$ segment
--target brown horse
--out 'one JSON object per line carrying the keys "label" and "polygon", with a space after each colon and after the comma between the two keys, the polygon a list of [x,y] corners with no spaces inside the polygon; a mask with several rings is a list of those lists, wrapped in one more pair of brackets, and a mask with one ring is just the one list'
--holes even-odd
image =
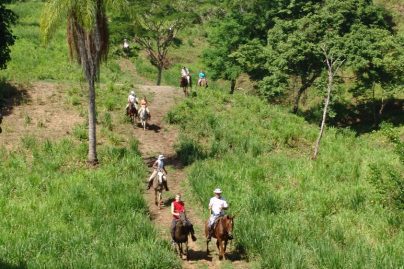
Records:
{"label": "brown horse", "polygon": [[[180,256],[181,259],[183,254],[184,255],[185,255],[187,260],[189,260],[188,243],[188,238],[190,234],[192,235],[194,242],[196,239],[194,236],[194,231],[193,226],[189,221],[186,216],[184,212],[181,212],[179,218],[179,219],[176,223],[175,229],[174,232],[174,240],[176,243],[178,247],[178,252]],[[185,246],[185,251],[183,248],[183,243]]]}
{"label": "brown horse", "polygon": [[135,119],[138,115],[138,112],[135,106],[131,101],[126,109],[126,113],[128,117],[129,116],[131,120],[132,123],[135,123]]}
{"label": "brown horse", "polygon": [[[225,253],[228,241],[232,239],[233,237],[232,235],[234,223],[234,216],[224,215],[226,216],[222,216],[217,219],[215,224],[214,225],[213,232],[212,236],[217,239],[216,243],[219,253],[219,258],[220,260],[225,259]],[[209,227],[208,229],[209,220],[208,220],[205,225],[205,236],[208,237],[209,233]],[[208,239],[206,244],[207,248],[207,253],[209,256],[209,241]]]}
{"label": "brown horse", "polygon": [[155,194],[155,203],[161,210],[162,204],[162,195],[164,187],[164,180],[166,180],[162,177],[165,177],[163,173],[160,172],[154,177],[153,182],[153,187]]}
{"label": "brown horse", "polygon": [[189,95],[188,88],[192,88],[192,81],[191,76],[188,76],[188,80],[187,77],[181,77],[180,83],[180,87],[183,89],[184,93],[185,96],[187,97]]}

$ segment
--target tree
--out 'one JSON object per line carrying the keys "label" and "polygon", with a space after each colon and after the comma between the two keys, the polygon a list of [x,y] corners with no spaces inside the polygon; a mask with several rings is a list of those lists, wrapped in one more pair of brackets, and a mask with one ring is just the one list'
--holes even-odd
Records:
{"label": "tree", "polygon": [[[203,60],[205,64],[209,69],[212,79],[222,79],[230,81],[230,93],[234,92],[237,79],[242,72],[247,72],[243,68],[246,61],[240,63],[238,57],[242,55],[238,54],[239,47],[246,44],[253,39],[260,44],[266,44],[267,29],[273,24],[274,11],[279,1],[253,0],[250,1],[225,1],[222,8],[224,14],[219,13],[219,17],[211,20],[210,25],[207,31],[209,47],[203,52]],[[255,72],[250,72],[249,75],[258,74],[258,70],[254,69]]]}
{"label": "tree", "polygon": [[313,159],[316,159],[319,151],[320,142],[324,132],[325,128],[325,124],[327,116],[328,108],[333,87],[334,78],[342,64],[343,64],[344,60],[340,60],[340,58],[336,57],[332,54],[331,50],[324,46],[322,46],[321,49],[323,53],[327,67],[327,73],[328,77],[327,84],[327,92],[324,104],[323,114],[320,129],[319,135],[316,141],[313,155]]}
{"label": "tree", "polygon": [[6,64],[10,59],[10,49],[9,47],[13,45],[15,40],[15,36],[13,36],[11,28],[11,25],[15,23],[17,18],[17,16],[10,10],[5,7],[3,3],[0,3],[0,69],[4,69],[6,68]]}
{"label": "tree", "polygon": [[[344,40],[346,50],[352,52],[348,54],[348,63],[356,78],[356,83],[350,88],[355,97],[361,97],[364,99],[372,99],[373,105],[374,123],[377,124],[379,118],[382,114],[386,104],[385,100],[392,97],[398,92],[403,90],[404,84],[404,36],[399,36],[393,35],[388,31],[383,29],[359,27]],[[380,107],[376,108],[376,104],[375,87],[377,83],[381,91],[380,101]]]}
{"label": "tree", "polygon": [[[383,30],[391,35],[393,31],[393,26],[390,15],[383,9],[374,5],[371,0],[349,0],[345,1],[331,0],[305,1],[296,0],[286,6],[280,0],[273,8],[279,10],[275,13],[274,24],[268,24],[267,41],[265,45],[255,42],[251,39],[244,44],[239,46],[236,53],[237,61],[242,66],[242,71],[246,72],[253,78],[258,73],[265,76],[261,79],[258,75],[260,90],[269,98],[281,95],[290,87],[295,93],[293,111],[297,113],[302,94],[310,88],[323,72],[323,54],[318,45],[324,43],[336,41],[341,38],[345,38],[345,43],[338,41],[341,50],[349,44],[355,44],[355,50],[345,49],[347,61],[346,68],[353,62],[348,59],[354,58],[353,54],[359,50],[367,51],[365,45],[361,40],[369,37],[354,33],[361,29],[370,29],[369,33],[374,34],[373,29]],[[357,38],[357,40],[347,40]]]}
{"label": "tree", "polygon": [[161,0],[151,0],[153,1],[141,2],[141,5],[136,4],[133,12],[136,13],[134,24],[135,42],[139,44],[141,48],[146,50],[148,56],[151,64],[157,68],[158,72],[156,84],[160,86],[163,69],[167,69],[169,66],[169,61],[167,56],[169,48],[172,46],[178,46],[181,41],[177,37],[178,32],[184,28],[188,22],[192,20],[193,16],[191,12],[185,12],[181,1]]}
{"label": "tree", "polygon": [[99,78],[100,64],[102,60],[106,59],[108,51],[108,29],[106,11],[106,1],[102,0],[50,0],[46,5],[41,18],[41,29],[45,42],[48,42],[55,32],[56,28],[60,22],[67,18],[67,40],[69,47],[69,51],[71,58],[75,58],[82,67],[84,75],[88,82],[89,90],[88,116],[89,144],[88,159],[89,163],[94,164],[98,163],[96,148],[96,119],[95,96],[95,81]]}

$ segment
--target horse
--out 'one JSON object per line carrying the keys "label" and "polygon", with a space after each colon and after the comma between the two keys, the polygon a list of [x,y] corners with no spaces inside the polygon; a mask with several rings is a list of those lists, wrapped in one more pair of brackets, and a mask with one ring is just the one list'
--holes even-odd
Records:
{"label": "horse", "polygon": [[198,82],[198,86],[207,88],[208,87],[207,80],[206,78],[200,78]]}
{"label": "horse", "polygon": [[[213,232],[212,236],[217,239],[216,243],[219,253],[219,258],[220,260],[225,259],[225,253],[228,241],[232,239],[232,235],[234,223],[234,216],[224,215],[226,216],[220,216],[216,221],[214,225]],[[205,225],[205,236],[208,237],[209,233],[209,227],[208,229],[209,220],[208,220]],[[208,239],[206,243],[207,251],[207,255],[209,255],[209,241]]]}
{"label": "horse", "polygon": [[180,83],[180,87],[183,88],[184,94],[187,97],[189,95],[188,91],[188,87],[192,88],[192,81],[191,76],[188,75],[187,77],[185,76],[181,77]]}
{"label": "horse", "polygon": [[150,114],[148,110],[145,106],[142,106],[139,110],[138,115],[141,122],[141,124],[144,130],[146,130],[147,122],[148,119],[149,121],[150,115]]}
{"label": "horse", "polygon": [[132,102],[129,102],[128,107],[127,105],[126,112],[127,116],[129,116],[131,120],[131,121],[133,124],[135,120],[135,116],[136,117],[138,116],[138,112],[135,106]]}
{"label": "horse", "polygon": [[[181,259],[183,254],[184,255],[185,255],[187,260],[189,260],[188,243],[188,238],[190,234],[194,236],[194,234],[193,226],[189,221],[186,216],[184,212],[181,212],[179,218],[176,222],[176,225],[174,231],[174,240],[178,247],[178,252],[180,256]],[[184,252],[183,245],[184,243],[185,245],[185,250]],[[197,238],[193,237],[194,242]]]}
{"label": "horse", "polygon": [[155,205],[159,207],[160,210],[162,206],[162,195],[164,187],[164,180],[167,180],[164,178],[165,176],[162,172],[158,172],[156,176],[154,177],[153,182],[153,187],[155,194]]}

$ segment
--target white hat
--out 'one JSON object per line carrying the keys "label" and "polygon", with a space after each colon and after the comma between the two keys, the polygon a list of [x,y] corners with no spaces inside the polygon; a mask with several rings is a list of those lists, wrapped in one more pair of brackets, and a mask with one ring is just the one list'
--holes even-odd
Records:
{"label": "white hat", "polygon": [[222,193],[222,192],[220,188],[216,188],[213,192],[216,193],[220,193],[218,194]]}
{"label": "white hat", "polygon": [[131,95],[135,95],[135,92],[133,91],[130,92]]}
{"label": "white hat", "polygon": [[166,159],[165,158],[162,154],[158,156],[158,160]]}

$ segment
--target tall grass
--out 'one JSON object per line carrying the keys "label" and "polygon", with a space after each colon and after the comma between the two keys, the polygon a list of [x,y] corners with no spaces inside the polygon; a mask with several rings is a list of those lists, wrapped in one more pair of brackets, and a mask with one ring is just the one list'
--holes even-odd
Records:
{"label": "tall grass", "polygon": [[328,129],[321,146],[321,157],[316,161],[309,160],[309,156],[318,130],[316,126],[305,123],[303,119],[288,113],[285,109],[275,106],[270,106],[257,98],[240,94],[230,96],[219,91],[200,92],[197,97],[185,100],[167,116],[169,122],[177,124],[182,128],[176,151],[182,158],[192,164],[188,178],[191,186],[201,205],[206,206],[214,188],[221,187],[230,205],[230,213],[236,213],[236,240],[238,247],[245,250],[250,258],[259,260],[262,268],[401,268],[404,264],[403,252],[404,248],[403,180],[404,170],[392,144],[375,133],[357,138],[350,130]]}
{"label": "tall grass", "polygon": [[29,268],[180,268],[179,262],[175,257],[167,242],[160,240],[147,215],[147,206],[142,196],[141,187],[146,172],[135,141],[128,148],[112,147],[104,147],[99,153],[102,163],[97,169],[87,167],[81,160],[85,160],[87,144],[79,144],[69,139],[56,142],[47,141],[40,144],[31,137],[26,137],[18,150],[10,152],[0,148],[0,211],[2,215],[0,219],[0,263],[17,266],[23,264]]}

